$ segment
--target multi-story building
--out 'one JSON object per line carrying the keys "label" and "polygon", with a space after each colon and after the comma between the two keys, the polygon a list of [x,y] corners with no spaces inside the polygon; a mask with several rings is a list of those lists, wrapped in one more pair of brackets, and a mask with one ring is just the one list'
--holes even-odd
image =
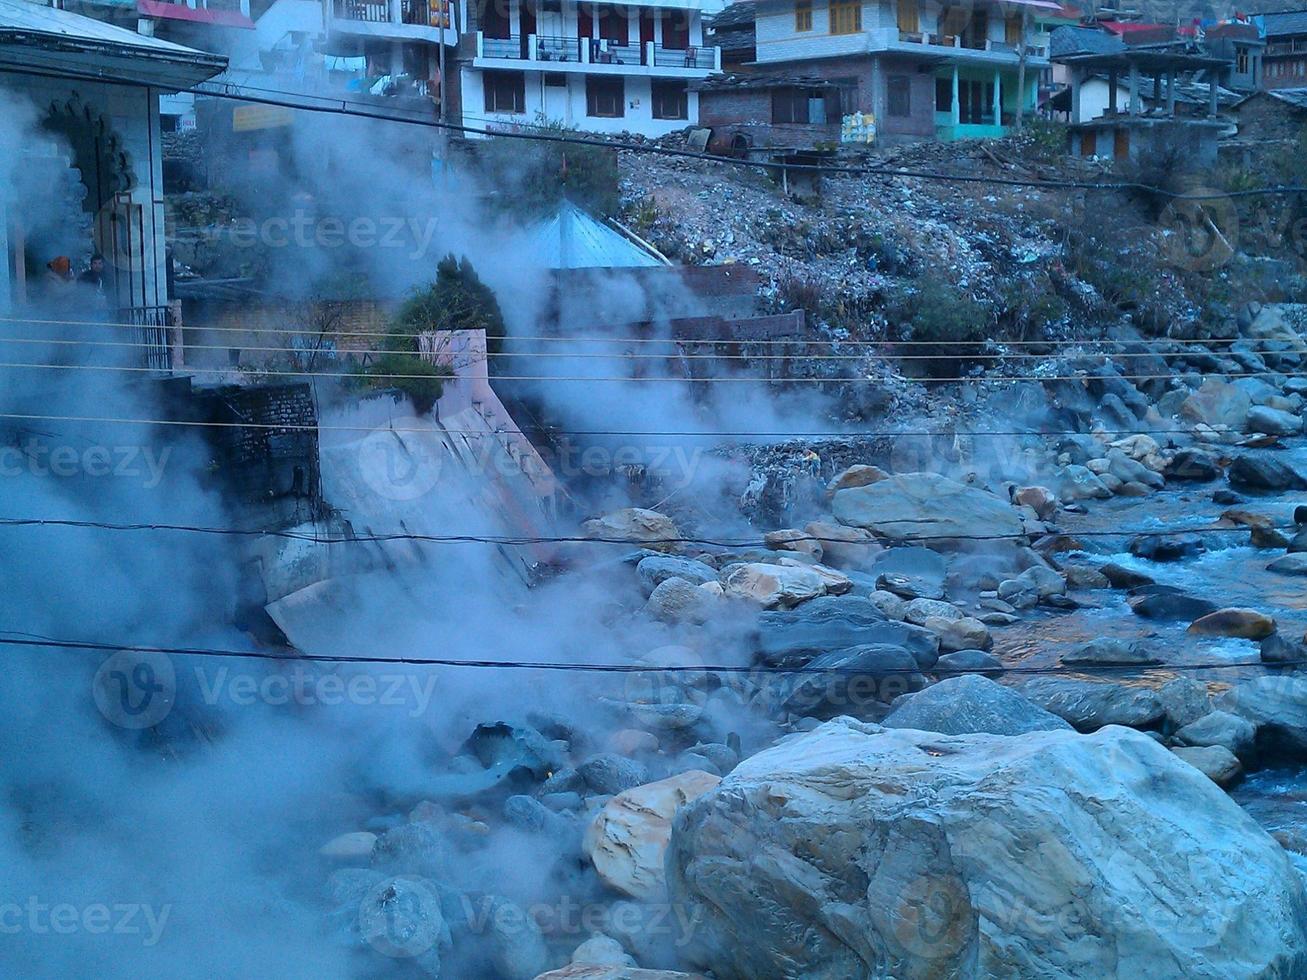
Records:
{"label": "multi-story building", "polygon": [[1270,89],[1307,87],[1307,10],[1292,10],[1261,14],[1253,19],[1261,28],[1266,47],[1262,53],[1263,64],[1261,86]]}
{"label": "multi-story building", "polygon": [[570,0],[469,0],[467,34],[460,48],[460,92],[463,123],[469,127],[489,129],[550,125],[607,133],[631,132],[649,136],[663,135],[697,123],[699,95],[689,85],[720,69],[720,51],[704,43],[700,0],[646,0],[638,5],[578,4]]}
{"label": "multi-story building", "polygon": [[[1036,38],[1033,23],[1036,12],[1059,10],[1059,5],[1043,0],[969,0],[957,3],[923,0],[758,0],[756,27],[756,66],[769,72],[784,70],[825,78],[842,87],[841,113],[869,113],[874,116],[878,142],[1001,136],[1006,133],[1020,107],[1028,116],[1034,109],[1039,80],[1049,65],[1047,48]],[[828,99],[813,98],[782,105],[777,122],[812,122],[789,118],[792,114],[815,113],[828,120],[831,110]]]}
{"label": "multi-story building", "polygon": [[[331,57],[362,61],[361,76],[369,81],[370,94],[404,94],[430,99],[438,105],[442,99],[442,53],[445,83],[453,88],[454,54],[459,38],[456,7],[448,0],[322,0],[326,30],[326,49]],[[456,104],[451,93],[450,106]]]}

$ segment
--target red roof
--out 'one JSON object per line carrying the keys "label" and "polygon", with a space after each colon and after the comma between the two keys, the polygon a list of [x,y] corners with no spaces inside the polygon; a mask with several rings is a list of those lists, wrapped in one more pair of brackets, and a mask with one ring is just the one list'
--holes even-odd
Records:
{"label": "red roof", "polygon": [[254,29],[255,25],[251,19],[239,11],[190,7],[182,3],[169,2],[169,0],[137,0],[137,10],[143,15],[165,19],[170,19],[246,29]]}

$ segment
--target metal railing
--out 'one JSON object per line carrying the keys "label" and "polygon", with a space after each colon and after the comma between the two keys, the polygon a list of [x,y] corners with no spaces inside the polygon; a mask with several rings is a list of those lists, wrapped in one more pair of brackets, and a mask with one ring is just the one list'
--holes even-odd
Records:
{"label": "metal railing", "polygon": [[621,44],[616,42],[596,40],[592,42],[590,62],[598,64],[638,65],[644,62],[643,46],[639,44]]}
{"label": "metal railing", "polygon": [[335,17],[339,19],[371,23],[386,23],[390,21],[390,11],[388,2],[375,2],[375,0],[336,0],[333,9]]}
{"label": "metal railing", "polygon": [[135,333],[135,342],[141,345],[142,366],[151,369],[165,371],[172,369],[172,331],[174,323],[172,309],[168,306],[126,307],[117,311],[118,319],[122,322],[133,324]]}
{"label": "metal railing", "polygon": [[562,62],[578,62],[582,61],[581,44],[581,39],[576,37],[536,35],[535,42],[536,60]]}
{"label": "metal railing", "polygon": [[716,66],[715,49],[692,46],[682,49],[674,49],[653,45],[653,65],[661,67],[677,67],[713,70]]}
{"label": "metal railing", "polygon": [[497,38],[482,35],[479,39],[480,49],[479,56],[491,58],[523,60],[525,56],[520,35],[510,35],[505,38]]}

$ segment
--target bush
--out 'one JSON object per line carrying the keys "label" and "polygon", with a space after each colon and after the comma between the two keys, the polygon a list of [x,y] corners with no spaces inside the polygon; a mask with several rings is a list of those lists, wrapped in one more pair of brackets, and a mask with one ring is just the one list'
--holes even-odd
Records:
{"label": "bush", "polygon": [[443,391],[443,380],[451,376],[449,369],[431,364],[415,354],[393,353],[383,354],[369,369],[370,385],[377,388],[396,389],[408,395],[418,413],[425,414],[430,412]]}
{"label": "bush", "polygon": [[417,336],[423,332],[453,330],[485,330],[489,349],[495,353],[501,349],[505,326],[502,311],[492,290],[481,280],[466,257],[460,259],[450,253],[438,262],[436,280],[428,287],[415,291],[397,312],[389,338],[388,352],[412,353],[417,351]]}
{"label": "bush", "polygon": [[967,367],[984,359],[981,354],[992,318],[986,308],[937,276],[927,275],[914,287],[900,290],[890,296],[887,311],[892,331],[904,342],[898,346],[902,353],[911,356],[928,355],[927,359],[911,363],[920,365],[919,373],[938,378],[959,377]]}
{"label": "bush", "polygon": [[[500,191],[497,209],[515,218],[528,219],[549,214],[566,197],[578,205],[602,217],[616,217],[621,207],[616,151],[605,146],[497,137],[476,148],[487,185]],[[546,135],[576,135],[584,140],[593,136],[542,118],[532,129]]]}

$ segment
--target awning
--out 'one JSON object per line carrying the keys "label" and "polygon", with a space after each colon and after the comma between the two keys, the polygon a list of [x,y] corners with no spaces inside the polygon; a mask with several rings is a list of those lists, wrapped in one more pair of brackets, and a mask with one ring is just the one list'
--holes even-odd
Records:
{"label": "awning", "polygon": [[151,17],[210,24],[220,26],[254,30],[255,24],[250,18],[237,10],[227,10],[190,7],[182,3],[174,3],[167,0],[137,0],[137,9],[140,14]]}

